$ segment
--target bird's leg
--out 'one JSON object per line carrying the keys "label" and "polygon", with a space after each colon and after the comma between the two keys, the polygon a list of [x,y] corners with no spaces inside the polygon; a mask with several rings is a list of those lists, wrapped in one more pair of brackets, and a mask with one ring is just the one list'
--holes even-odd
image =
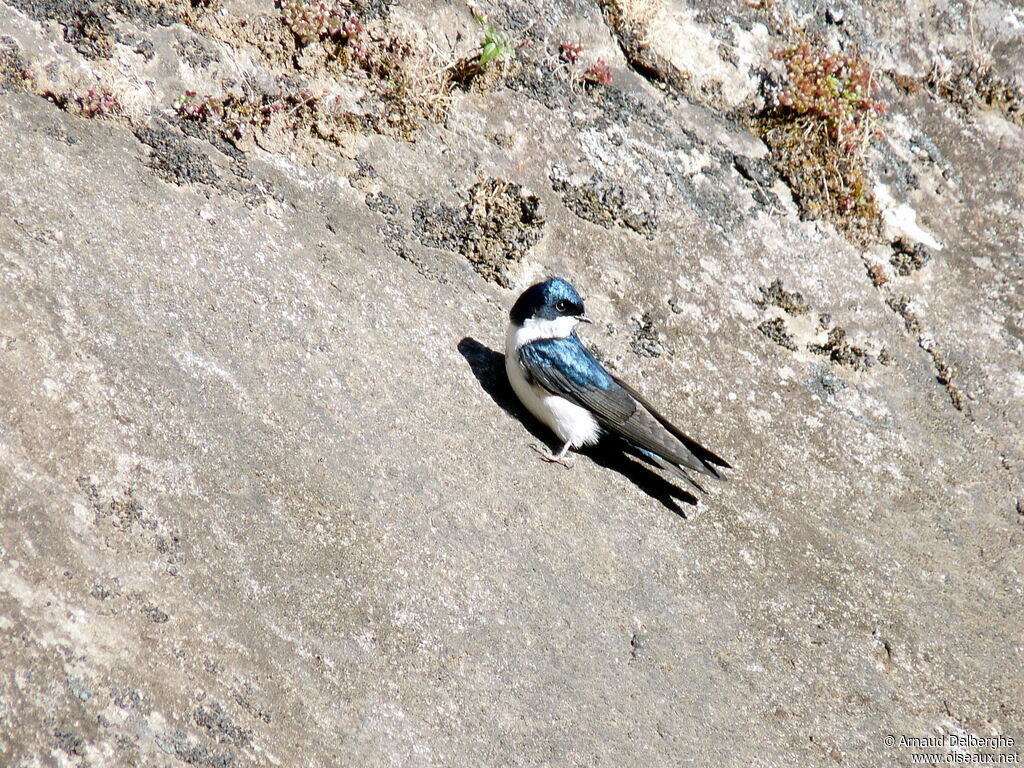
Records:
{"label": "bird's leg", "polygon": [[539,454],[541,459],[550,463],[557,463],[571,470],[575,465],[575,458],[566,456],[571,446],[571,441],[567,441],[557,455],[553,454],[542,446],[538,444],[531,444],[531,447]]}

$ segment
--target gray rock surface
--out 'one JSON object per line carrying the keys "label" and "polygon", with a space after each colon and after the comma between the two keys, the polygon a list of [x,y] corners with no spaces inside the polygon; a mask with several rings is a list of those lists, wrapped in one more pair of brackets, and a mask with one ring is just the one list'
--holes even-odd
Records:
{"label": "gray rock surface", "polygon": [[[482,8],[515,40],[533,40],[501,63],[490,87],[427,94],[411,130],[387,100],[400,76],[337,70],[321,44],[299,46],[270,3],[84,5],[8,0],[0,2],[0,623],[0,764],[12,766],[907,765],[916,749],[886,746],[885,737],[989,736],[1024,739],[1024,131],[1014,109],[991,109],[966,91],[921,86],[927,74],[981,59],[1007,84],[1022,74],[1022,11],[1002,2],[905,8],[879,2],[721,8],[717,3],[629,9],[650,24],[641,55],[595,5],[559,1]],[[518,408],[503,377],[500,354],[507,310],[521,288],[548,273],[572,279],[598,323],[585,334],[606,362],[736,468],[698,501],[637,463],[602,450],[570,471],[539,462],[528,444],[550,438]],[[890,225],[876,243],[854,244],[827,222],[805,220],[742,115],[763,108],[757,82],[786,38],[782,11],[836,43],[855,44],[878,65],[889,110],[870,156]],[[252,93],[289,74],[359,119],[355,123],[288,101],[252,132],[181,118],[171,105],[180,94]],[[464,7],[426,1],[358,9],[367,28],[403,30],[425,65],[470,56],[482,33]],[[117,110],[89,117],[80,97],[90,88],[117,96]],[[575,78],[600,57],[612,68],[610,86]],[[576,66],[558,59],[564,42],[585,46]],[[646,67],[666,67],[662,85]]]}

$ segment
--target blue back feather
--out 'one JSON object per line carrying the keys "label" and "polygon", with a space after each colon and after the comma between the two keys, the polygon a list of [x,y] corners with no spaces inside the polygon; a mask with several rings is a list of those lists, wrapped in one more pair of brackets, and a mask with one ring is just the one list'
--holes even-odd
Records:
{"label": "blue back feather", "polygon": [[573,332],[569,337],[557,339],[542,339],[523,346],[520,351],[521,355],[533,364],[558,370],[580,388],[610,390],[614,384],[613,378]]}

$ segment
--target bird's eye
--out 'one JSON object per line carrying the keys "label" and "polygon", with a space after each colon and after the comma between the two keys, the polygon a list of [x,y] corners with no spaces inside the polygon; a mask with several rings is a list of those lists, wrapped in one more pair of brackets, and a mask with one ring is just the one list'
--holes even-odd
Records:
{"label": "bird's eye", "polygon": [[570,308],[570,303],[566,300],[559,300],[555,306],[557,310],[561,313],[567,313]]}

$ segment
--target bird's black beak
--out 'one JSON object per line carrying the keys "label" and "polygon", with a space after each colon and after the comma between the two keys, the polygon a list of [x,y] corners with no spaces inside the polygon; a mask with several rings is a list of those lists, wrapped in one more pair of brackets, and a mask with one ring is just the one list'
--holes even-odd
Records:
{"label": "bird's black beak", "polygon": [[577,320],[584,323],[591,324],[594,322],[586,314],[582,314],[575,317]]}

